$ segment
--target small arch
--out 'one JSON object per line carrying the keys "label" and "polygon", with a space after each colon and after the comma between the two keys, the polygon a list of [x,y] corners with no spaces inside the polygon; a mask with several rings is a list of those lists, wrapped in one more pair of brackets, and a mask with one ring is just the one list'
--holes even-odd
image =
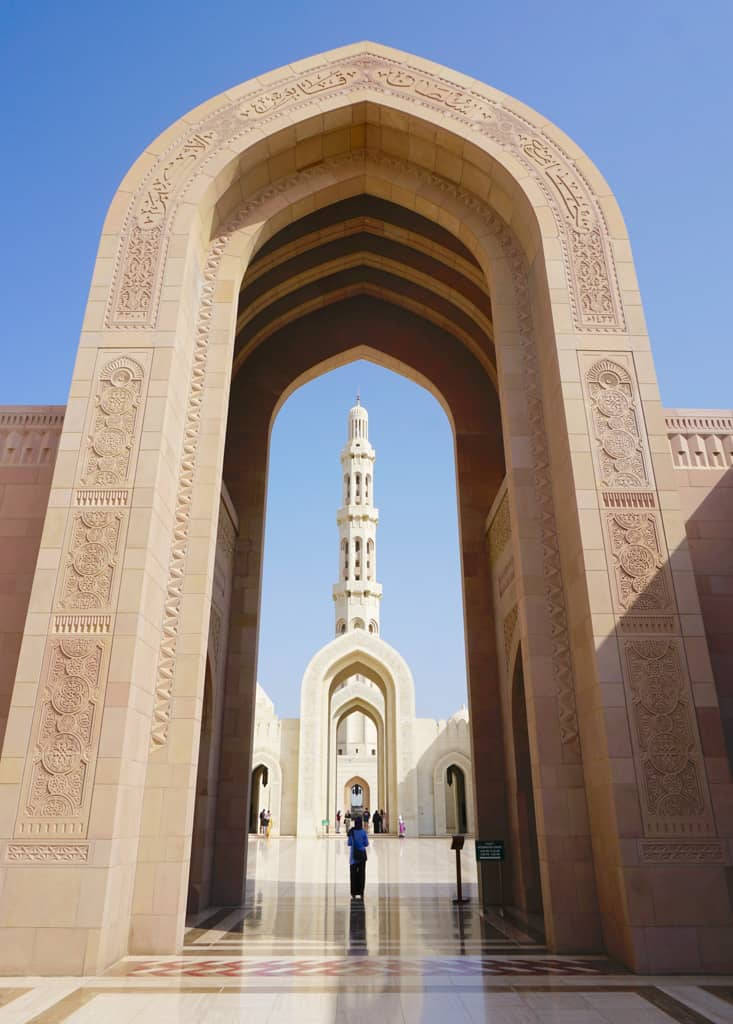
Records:
{"label": "small arch", "polygon": [[364,629],[365,625],[364,620],[360,618],[356,618],[352,620],[351,627],[353,629]]}
{"label": "small arch", "polygon": [[368,630],[370,634],[379,635],[379,628],[378,623],[373,618],[369,623]]}
{"label": "small arch", "polygon": [[344,619],[338,619],[336,626],[336,634],[339,635],[346,633],[346,623]]}

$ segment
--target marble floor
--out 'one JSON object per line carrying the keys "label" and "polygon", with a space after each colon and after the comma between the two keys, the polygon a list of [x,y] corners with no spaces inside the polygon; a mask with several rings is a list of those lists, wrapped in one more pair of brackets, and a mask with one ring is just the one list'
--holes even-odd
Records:
{"label": "marble floor", "polygon": [[372,837],[364,903],[349,901],[348,856],[343,838],[301,840],[272,838],[251,843],[246,905],[239,908],[213,908],[190,920],[180,955],[167,957],[129,957],[99,978],[0,979],[0,1024],[98,1024],[173,1024],[253,1022],[260,1024],[327,1022],[393,1024],[545,1024],[625,1024],[733,1022],[733,977],[643,977],[632,975],[604,957],[556,956],[548,953],[541,934],[532,926],[496,912],[481,913],[477,903],[476,867],[468,847],[462,856],[465,906],[455,908],[455,862],[447,840]]}

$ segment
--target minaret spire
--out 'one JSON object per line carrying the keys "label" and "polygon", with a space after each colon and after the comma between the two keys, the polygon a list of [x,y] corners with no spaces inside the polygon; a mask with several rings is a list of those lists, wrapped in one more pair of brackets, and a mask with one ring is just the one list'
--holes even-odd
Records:
{"label": "minaret spire", "polygon": [[337,514],[339,533],[339,581],[333,589],[337,635],[359,628],[378,634],[380,630],[379,610],[382,593],[381,585],[376,582],[376,529],[378,521],[378,510],[373,506],[375,452],[368,439],[368,412],[360,403],[360,392],[356,392],[356,404],[349,410],[347,442],[341,453],[343,481],[343,503]]}

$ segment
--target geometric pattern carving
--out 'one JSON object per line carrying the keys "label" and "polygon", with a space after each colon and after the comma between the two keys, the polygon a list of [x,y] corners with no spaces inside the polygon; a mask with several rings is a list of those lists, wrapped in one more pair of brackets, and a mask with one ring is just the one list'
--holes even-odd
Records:
{"label": "geometric pattern carving", "polygon": [[496,564],[497,559],[511,539],[511,528],[508,492],[505,492],[493,518],[489,530],[489,551],[492,565]]}
{"label": "geometric pattern carving", "polygon": [[719,863],[724,861],[724,852],[723,843],[719,840],[709,840],[695,841],[685,840],[669,842],[662,840],[641,840],[640,845],[642,860],[652,862],[691,863]]}
{"label": "geometric pattern carving", "polygon": [[507,669],[509,668],[511,650],[518,617],[518,606],[514,605],[505,618],[503,624],[503,636],[505,657]]}
{"label": "geometric pattern carving", "polygon": [[624,641],[633,709],[633,724],[635,744],[641,766],[646,818],[652,831],[674,832],[686,830],[675,826],[675,819],[699,819],[695,832],[713,831],[709,817],[705,775],[689,688],[682,666],[682,655],[679,641],[674,639],[635,639]]}
{"label": "geometric pattern carving", "polygon": [[507,151],[520,163],[541,189],[560,230],[563,257],[576,327],[601,332],[625,330],[612,255],[605,241],[605,222],[588,182],[564,149],[499,100],[446,80],[439,75],[377,54],[365,52],[304,72],[294,72],[277,84],[224,104],[169,146],[141,182],[132,199],[123,224],[106,317],[107,327],[130,328],[155,327],[169,230],[178,204],[184,199],[187,188],[214,154],[231,145],[241,148],[240,137],[260,132],[275,119],[291,113],[295,121],[298,110],[319,95],[352,97],[359,88],[412,103],[417,111],[434,110]]}
{"label": "geometric pattern carving", "polygon": [[613,558],[618,602],[625,612],[644,613],[670,612],[675,610],[666,573],[658,524],[655,513],[622,511],[606,516],[610,548]]}
{"label": "geometric pattern carving", "polygon": [[139,363],[125,356],[119,356],[105,365],[100,373],[93,417],[82,480],[85,487],[96,486],[115,488],[128,479],[133,442],[143,383],[143,369]]}
{"label": "geometric pattern carving", "polygon": [[101,669],[104,650],[103,641],[76,637],[65,637],[49,641],[49,654],[41,684],[41,698],[34,727],[33,750],[17,832],[28,833],[80,834],[84,832],[101,719],[103,695],[100,691]]}
{"label": "geometric pattern carving", "polygon": [[88,861],[89,849],[88,844],[62,844],[10,843],[7,849],[7,860],[13,862],[40,863],[57,863],[84,862]]}
{"label": "geometric pattern carving", "polygon": [[113,575],[120,538],[123,513],[104,508],[72,513],[71,537],[59,604],[66,609],[98,609],[109,605],[111,598]]}
{"label": "geometric pattern carving", "polygon": [[604,487],[619,489],[651,486],[642,445],[642,431],[640,426],[631,377],[623,366],[608,359],[602,359],[594,364],[586,373],[586,380],[591,403],[593,428],[597,443],[596,452],[599,465],[601,482]]}

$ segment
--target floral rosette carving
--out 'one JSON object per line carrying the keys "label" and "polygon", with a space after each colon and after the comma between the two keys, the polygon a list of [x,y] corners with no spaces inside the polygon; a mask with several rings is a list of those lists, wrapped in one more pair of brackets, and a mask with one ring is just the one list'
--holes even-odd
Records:
{"label": "floral rosette carving", "polygon": [[621,489],[650,486],[642,445],[642,433],[637,413],[631,377],[622,366],[609,360],[601,360],[593,365],[586,375],[588,389],[591,400],[593,425],[596,438],[601,480],[606,487]]}
{"label": "floral rosette carving", "polygon": [[122,518],[121,512],[104,509],[88,509],[73,516],[72,533],[60,603],[63,607],[83,610],[104,607],[110,603],[115,560],[119,541]]}
{"label": "floral rosette carving", "polygon": [[672,606],[667,582],[663,572],[664,560],[654,515],[650,513],[618,512],[608,517],[608,526],[612,552],[614,559],[618,598],[621,605],[627,611],[648,613],[670,611]]}
{"label": "floral rosette carving", "polygon": [[102,650],[101,644],[78,638],[66,638],[53,644],[47,680],[44,688],[31,776],[25,810],[27,815],[40,819],[77,817],[82,812],[89,768],[95,721]]}
{"label": "floral rosette carving", "polygon": [[85,486],[97,485],[107,487],[115,487],[127,480],[143,383],[143,368],[135,361],[126,357],[120,357],[108,363],[101,371],[95,402],[94,419],[88,445],[83,480]]}
{"label": "floral rosette carving", "polygon": [[705,801],[699,775],[698,747],[692,727],[687,687],[681,668],[679,651],[676,644],[667,640],[640,640],[627,642],[627,656],[635,714],[635,723],[643,770],[648,813],[658,817],[681,817],[698,816],[705,813]]}

